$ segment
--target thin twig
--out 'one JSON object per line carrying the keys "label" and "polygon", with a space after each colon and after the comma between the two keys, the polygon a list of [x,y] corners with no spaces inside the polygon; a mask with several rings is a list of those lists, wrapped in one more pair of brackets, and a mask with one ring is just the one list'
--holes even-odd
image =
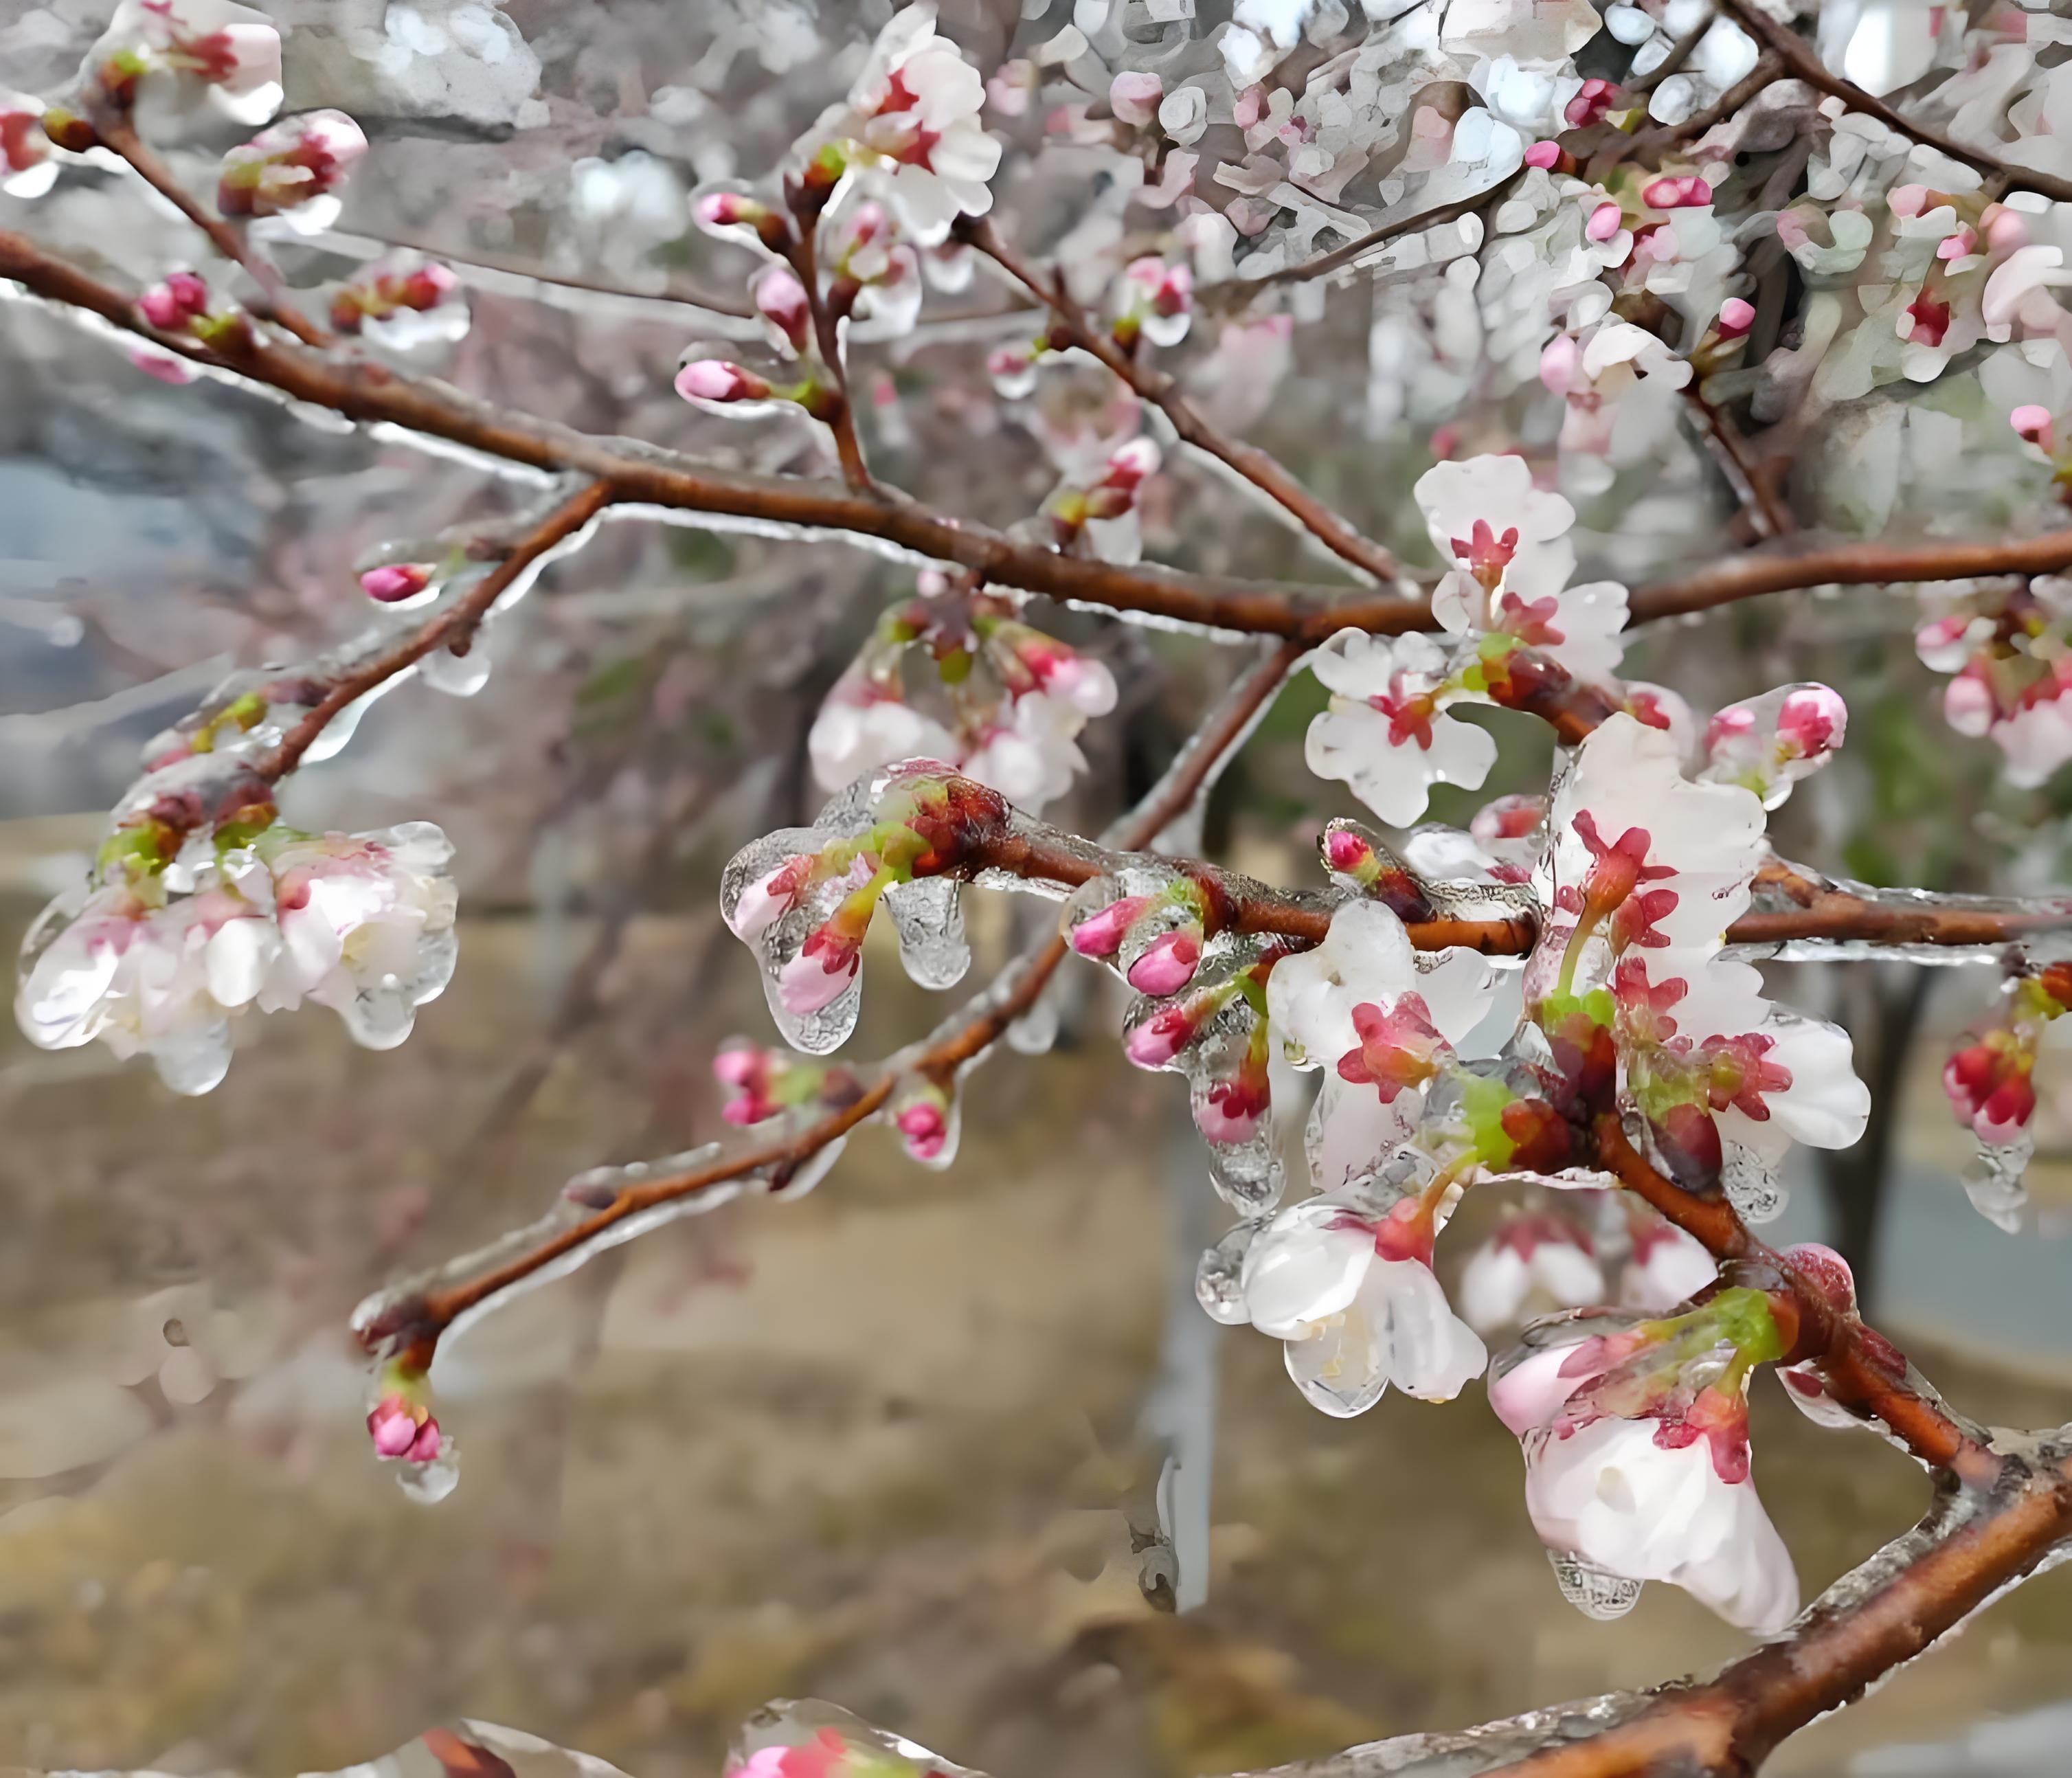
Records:
{"label": "thin twig", "polygon": [[1750,0],[1721,0],[1743,28],[1777,55],[1794,76],[1844,102],[1849,109],[1874,117],[1895,130],[1949,157],[1993,175],[2000,183],[2033,191],[2057,201],[2072,202],[2072,180],[2010,163],[1989,148],[1964,143],[1940,130],[1909,118],[1891,105],[1829,70],[1815,47],[1791,29],[1771,18]]}
{"label": "thin twig", "polygon": [[823,417],[832,435],[845,480],[853,491],[876,498],[882,496],[865,459],[857,430],[838,323],[819,286],[816,252],[818,210],[803,207],[794,210],[793,225],[786,255],[804,290],[819,354],[834,385],[836,405],[832,412]]}
{"label": "thin twig", "polygon": [[121,158],[203,233],[224,257],[245,270],[261,294],[250,306],[255,314],[280,326],[309,347],[321,349],[335,343],[325,330],[306,319],[289,303],[278,271],[253,245],[243,228],[216,216],[186,191],[164,162],[124,122],[109,121],[96,125],[99,142]]}
{"label": "thin twig", "polygon": [[989,223],[980,220],[968,229],[972,249],[993,261],[1033,296],[1048,305],[1066,341],[1094,356],[1139,396],[1161,410],[1183,441],[1225,464],[1278,504],[1327,548],[1383,585],[1395,585],[1403,576],[1393,556],[1324,505],[1268,452],[1226,436],[1187,403],[1175,379],[1145,364],[1116,344],[1111,333],[1092,323],[1058,275],[1043,278],[1007,247]]}
{"label": "thin twig", "polygon": [[[393,1342],[404,1346],[414,1360],[428,1365],[441,1333],[458,1317],[636,1213],[761,1172],[779,1176],[798,1168],[885,1106],[901,1080],[915,1073],[945,1080],[984,1053],[1031,1006],[1069,951],[1063,936],[1053,936],[1009,969],[1013,987],[1003,996],[991,990],[978,997],[975,1015],[947,1025],[932,1042],[879,1066],[857,1097],[790,1137],[740,1147],[698,1170],[621,1186],[606,1206],[475,1278],[394,1303],[359,1331],[363,1343],[373,1349]],[[1231,687],[1145,800],[1119,826],[1119,842],[1133,848],[1147,846],[1192,805],[1305,652],[1299,643],[1281,644]]]}

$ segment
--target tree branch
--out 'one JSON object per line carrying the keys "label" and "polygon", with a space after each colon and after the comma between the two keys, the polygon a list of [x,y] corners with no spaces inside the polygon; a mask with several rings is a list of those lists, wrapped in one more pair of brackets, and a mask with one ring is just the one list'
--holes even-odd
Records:
{"label": "tree branch", "polygon": [[1778,57],[1790,74],[1844,103],[1849,109],[1874,117],[1895,130],[1952,158],[1990,174],[1999,183],[2033,191],[2057,201],[2072,202],[2072,180],[2018,166],[1987,148],[1965,144],[1942,131],[1908,118],[1889,103],[1831,72],[1814,47],[1793,30],[1771,18],[1751,0],[1722,0],[1722,4],[1743,28]]}
{"label": "tree branch", "polygon": [[1270,453],[1227,437],[1202,417],[1186,400],[1174,377],[1142,363],[1117,344],[1109,332],[1091,323],[1056,270],[1045,278],[1007,248],[989,222],[979,219],[964,230],[973,249],[993,261],[1038,300],[1049,306],[1063,340],[1095,357],[1139,396],[1163,412],[1182,440],[1222,463],[1279,505],[1327,548],[1383,585],[1394,584],[1402,578],[1401,570],[1391,553],[1364,536],[1310,494]]}
{"label": "tree branch", "polygon": [[[759,1173],[779,1183],[885,1106],[902,1080],[915,1074],[945,1080],[983,1055],[1031,1006],[1069,951],[1063,937],[1054,935],[1012,965],[966,1009],[923,1043],[889,1058],[865,1076],[859,1095],[801,1130],[743,1142],[695,1169],[620,1186],[588,1216],[555,1228],[516,1253],[491,1248],[488,1262],[476,1269],[463,1259],[388,1294],[355,1327],[369,1350],[398,1349],[417,1366],[429,1365],[441,1335],[457,1319],[566,1256],[578,1253],[631,1217]],[[1179,754],[1157,785],[1116,829],[1119,844],[1144,847],[1193,805],[1242,740],[1304,652],[1299,643],[1286,642],[1275,648],[1235,684]]]}
{"label": "tree branch", "polygon": [[251,305],[255,314],[280,326],[307,346],[320,348],[334,343],[331,334],[300,314],[287,300],[278,271],[252,244],[242,228],[219,216],[187,192],[163,161],[138,135],[128,122],[109,120],[96,123],[98,142],[117,155],[205,235],[223,257],[245,270],[259,290],[260,296]]}

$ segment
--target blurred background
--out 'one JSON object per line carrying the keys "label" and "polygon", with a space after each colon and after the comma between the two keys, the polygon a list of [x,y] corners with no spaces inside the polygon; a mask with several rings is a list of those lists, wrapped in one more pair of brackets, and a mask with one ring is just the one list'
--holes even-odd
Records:
{"label": "blurred background", "polygon": [[[0,1756],[33,1766],[285,1775],[360,1763],[458,1714],[508,1722],[656,1778],[711,1772],[742,1714],[772,1694],[821,1695],[1000,1777],[1179,1778],[1259,1766],[1669,1677],[1734,1654],[1737,1636],[1667,1588],[1606,1626],[1563,1603],[1522,1508],[1516,1447],[1479,1397],[1326,1421],[1287,1385],[1276,1342],[1211,1325],[1191,1301],[1194,1256],[1223,1226],[1175,1080],[1128,1070],[1092,970],[1064,973],[1050,1054],[997,1056],[969,1083],[956,1165],[925,1173],[874,1129],[804,1201],[742,1204],[670,1227],[497,1315],[443,1350],[433,1381],[464,1454],[461,1488],[433,1508],[409,1501],[368,1455],[351,1307],[380,1283],[531,1219],[575,1170],[682,1148],[721,1133],[711,1056],[728,1035],[771,1035],[750,961],[717,920],[717,871],[735,847],[816,806],[804,740],[818,701],[912,571],[837,545],[615,523],[493,630],[487,684],[465,699],[414,682],[373,708],[350,748],[287,786],[283,813],[305,828],[437,821],[460,848],[461,964],[402,1051],[364,1052],[322,1013],[248,1022],[227,1084],[191,1101],[95,1048],[49,1055],[0,1037]],[[375,140],[335,234],[281,254],[292,282],[313,287],[395,241],[451,257],[475,320],[438,373],[520,407],[763,470],[825,472],[808,431],[694,414],[669,389],[686,347],[747,335],[744,261],[688,227],[686,196],[705,179],[759,176],[848,79],[887,7],[797,0],[281,0],[290,106],[348,109]],[[370,546],[509,512],[524,497],[480,467],[316,425],[233,389],[166,386],[54,315],[0,304],[0,928],[10,944],[88,859],[146,741],[232,667],[303,656],[364,620],[352,567]],[[2072,1073],[2046,1064],[2029,1225],[2011,1237],[1972,1212],[1955,1178],[1967,1151],[1937,1083],[1951,1036],[1987,1010],[1988,973],[1856,962],[1776,975],[1786,997],[1850,1026],[1880,1109],[1860,1150],[1801,1171],[1777,1237],[1841,1245],[1878,1319],[1959,1407],[1997,1425],[2072,1420]],[[1631,666],[1705,706],[1818,676],[1850,698],[1848,754],[1778,817],[1785,853],[1869,880],[1981,890],[2059,881],[2068,792],[1997,789],[1989,747],[1942,731],[1899,593],[1751,602],[1645,640]],[[1771,1769],[1803,1776],[2060,1772],[2072,1733],[2072,1574],[2032,1584],[1870,1701],[1789,1743]],[[1382,292],[1321,295],[1265,371],[1241,322],[1189,342],[1197,389],[1329,500],[1414,556],[1407,490],[1432,454],[1387,400]],[[994,397],[983,359],[1034,323],[985,279],[863,360],[874,463],[924,500],[1005,525],[1033,511],[1054,481],[1031,419]],[[1765,1388],[1755,1405],[1759,1476],[1810,1594],[1910,1523],[1927,1500],[1918,1468],[1873,1438],[1816,1430]],[[1124,698],[1085,738],[1091,771],[1053,819],[1092,832],[1145,787],[1242,654],[1038,605],[1032,619],[1110,662]],[[1207,809],[1206,845],[1264,877],[1311,882],[1316,832],[1353,805],[1302,769],[1301,736],[1321,694],[1294,681]],[[1644,582],[1723,547],[1731,508],[1695,447],[1637,504],[1615,490],[1584,517],[1585,569]],[[1330,578],[1289,533],[1176,461],[1145,498],[1147,554],[1207,570]],[[133,182],[101,173],[0,217],[115,278],[148,280],[195,250]],[[1186,1459],[1207,1601],[1178,1615],[1145,1596],[1139,1543],[1161,1462]],[[28,91],[55,92],[105,19],[101,0],[0,7],[0,68]],[[1002,192],[1009,238],[1048,253],[1100,202],[1055,165]],[[855,1054],[895,1048],[953,1003],[909,986],[878,956]],[[943,9],[982,67],[1072,12],[1037,3]],[[975,982],[1045,924],[1045,905],[974,894]],[[1492,712],[1504,755],[1490,792],[1544,785],[1542,731]],[[1490,1204],[1441,1245],[1457,1266]]]}

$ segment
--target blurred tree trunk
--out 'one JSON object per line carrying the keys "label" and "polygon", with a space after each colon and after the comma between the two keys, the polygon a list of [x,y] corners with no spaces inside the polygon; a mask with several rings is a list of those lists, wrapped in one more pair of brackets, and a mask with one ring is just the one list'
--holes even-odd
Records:
{"label": "blurred tree trunk", "polygon": [[1858,963],[1844,969],[1842,1015],[1854,1042],[1856,1072],[1870,1089],[1873,1109],[1861,1140],[1848,1150],[1820,1151],[1823,1177],[1829,1198],[1835,1245],[1854,1272],[1860,1303],[1868,1314],[1876,1299],[1878,1282],[1874,1268],[1877,1245],[1891,1175],[1893,1142],[1902,1111],[1901,1089],[1932,981],[1930,969],[1912,964]]}

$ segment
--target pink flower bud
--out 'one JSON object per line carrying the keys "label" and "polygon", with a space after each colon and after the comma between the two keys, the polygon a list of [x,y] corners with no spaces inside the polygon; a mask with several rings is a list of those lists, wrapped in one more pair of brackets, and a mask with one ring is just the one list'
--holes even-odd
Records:
{"label": "pink flower bud", "polygon": [[2020,213],[1997,205],[1990,207],[1983,219],[1988,247],[1994,255],[2007,255],[2030,243],[2030,229]]}
{"label": "pink flower bud", "polygon": [[714,191],[698,197],[692,206],[694,220],[701,226],[709,229],[745,226],[759,228],[763,220],[771,214],[767,206],[741,194],[728,191]]}
{"label": "pink flower bud", "polygon": [[767,397],[771,393],[769,385],[738,365],[719,360],[697,360],[684,366],[675,379],[676,391],[686,400],[725,403]]}
{"label": "pink flower bud", "polygon": [[430,584],[433,569],[424,564],[403,563],[381,566],[365,571],[359,578],[359,583],[364,594],[378,603],[393,603],[417,596]]}
{"label": "pink flower bud", "polygon": [[1756,317],[1756,311],[1752,304],[1741,298],[1729,298],[1722,303],[1718,319],[1718,330],[1723,338],[1731,339],[1741,337],[1749,331]]}
{"label": "pink flower bud", "polygon": [[1832,1248],[1817,1243],[1804,1243],[1785,1249],[1784,1255],[1820,1292],[1836,1313],[1850,1313],[1856,1305],[1852,1271],[1844,1257]]}
{"label": "pink flower bud", "polygon": [[1930,192],[1925,185],[1916,183],[1905,184],[1892,188],[1887,197],[1888,206],[1892,214],[1903,219],[1911,220],[1922,215],[1929,207]]}
{"label": "pink flower bud", "polygon": [[930,1099],[917,1100],[901,1110],[894,1119],[909,1154],[915,1159],[927,1162],[941,1155],[948,1139],[948,1122],[941,1108]]}
{"label": "pink flower bud", "polygon": [[1960,225],[1957,229],[1942,241],[1938,245],[1935,256],[1938,260],[1949,261],[1967,257],[1975,251],[1977,242],[1977,234],[1969,225]]}
{"label": "pink flower bud", "polygon": [[805,950],[781,969],[779,981],[779,998],[786,1010],[800,1017],[812,1016],[838,999],[855,979],[860,965],[859,949],[837,939],[827,937],[825,928],[812,936],[828,940],[817,947],[810,938]]}
{"label": "pink flower bud", "polygon": [[1184,1006],[1166,1008],[1130,1031],[1124,1042],[1125,1054],[1134,1066],[1153,1070],[1164,1066],[1184,1048],[1194,1035],[1195,1020]]}
{"label": "pink flower bud", "polygon": [[1069,941],[1073,950],[1083,956],[1096,958],[1112,957],[1118,951],[1129,927],[1140,917],[1150,903],[1150,896],[1125,897],[1112,903],[1073,928]]}
{"label": "pink flower bud", "polygon": [[811,323],[810,310],[807,294],[796,276],[787,267],[778,265],[768,268],[754,283],[754,302],[758,314],[789,344],[794,352],[804,354]]}
{"label": "pink flower bud", "polygon": [[1823,758],[1842,743],[1847,724],[1847,706],[1840,695],[1825,685],[1813,685],[1792,693],[1784,699],[1778,714],[1779,740],[1788,742],[1802,759],[1815,760]]}
{"label": "pink flower bud", "polygon": [[1161,998],[1178,991],[1191,980],[1201,959],[1201,946],[1198,935],[1186,928],[1163,934],[1145,949],[1126,972],[1129,985],[1138,992],[1153,998]]}
{"label": "pink flower bud", "polygon": [[1602,119],[1621,97],[1616,84],[1600,77],[1585,80],[1578,93],[1568,102],[1564,111],[1564,120],[1571,128],[1584,128]]}
{"label": "pink flower bud", "polygon": [[1609,241],[1619,233],[1622,226],[1622,213],[1618,204],[1606,202],[1600,204],[1593,210],[1587,221],[1585,232],[1588,239],[1600,243]]}
{"label": "pink flower bud", "polygon": [[1124,72],[1116,76],[1111,84],[1109,97],[1111,108],[1117,120],[1135,127],[1147,126],[1154,119],[1163,91],[1162,80],[1157,74],[1146,72]]}
{"label": "pink flower bud", "polygon": [[1334,829],[1326,834],[1325,854],[1330,869],[1342,874],[1357,875],[1375,857],[1371,845],[1357,833],[1344,829]]}
{"label": "pink flower bud", "polygon": [[1944,715],[1950,726],[1960,734],[1973,737],[1983,736],[1990,731],[1997,714],[1995,698],[1989,685],[1982,678],[1967,671],[1952,679],[1944,693]]}
{"label": "pink flower bud", "polygon": [[1703,178],[1695,175],[1664,175],[1648,182],[1642,188],[1642,200],[1651,208],[1663,210],[1709,204],[1712,196],[1710,186]]}
{"label": "pink flower bud", "polygon": [[2038,404],[2027,404],[2016,408],[2009,415],[2010,423],[2015,432],[2026,441],[2046,451],[2054,449],[2054,439],[2052,417],[2048,409]]}
{"label": "pink flower bud", "polygon": [[147,289],[138,299],[138,307],[150,325],[162,331],[179,331],[191,320],[208,312],[209,294],[203,278],[191,271],[172,272],[164,281]]}
{"label": "pink flower bud", "polygon": [[1523,158],[1526,165],[1542,169],[1552,169],[1559,163],[1562,152],[1558,143],[1552,139],[1544,139],[1534,142],[1526,149]]}
{"label": "pink flower bud", "polygon": [[399,1393],[384,1397],[369,1414],[366,1422],[378,1456],[421,1464],[435,1459],[443,1446],[438,1421]]}

